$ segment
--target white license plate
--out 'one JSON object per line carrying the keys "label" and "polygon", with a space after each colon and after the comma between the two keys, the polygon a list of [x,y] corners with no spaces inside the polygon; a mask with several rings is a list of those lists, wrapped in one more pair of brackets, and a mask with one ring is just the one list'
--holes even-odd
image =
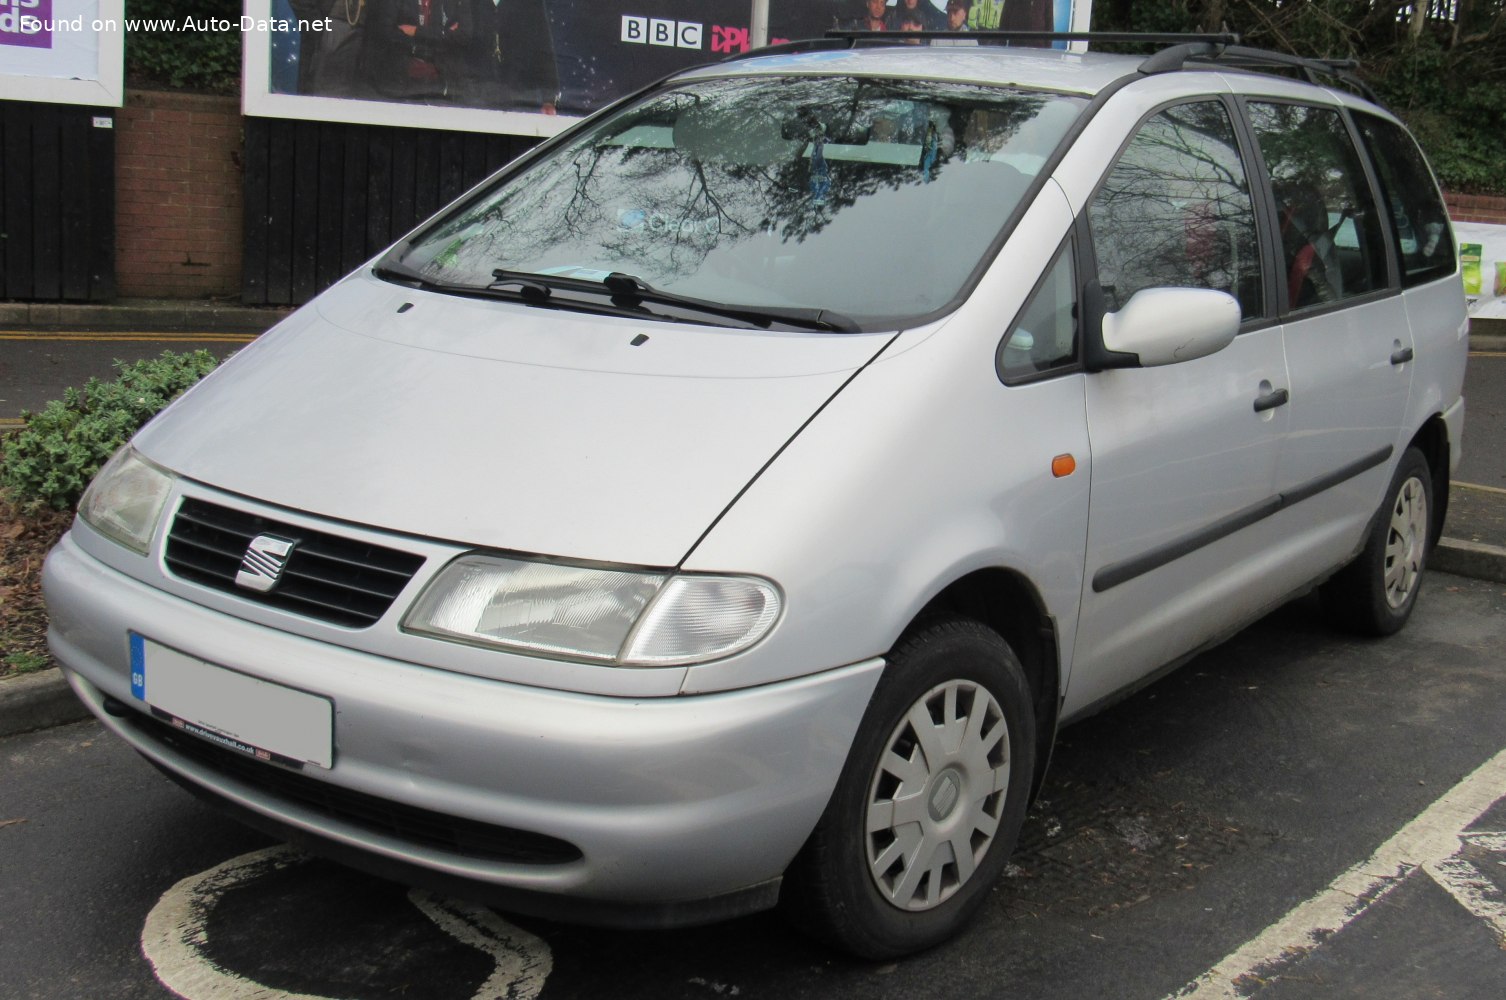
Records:
{"label": "white license plate", "polygon": [[152,707],[155,714],[188,733],[249,756],[299,766],[307,763],[330,769],[333,755],[333,713],[331,700],[212,665],[132,633],[130,637],[132,694]]}

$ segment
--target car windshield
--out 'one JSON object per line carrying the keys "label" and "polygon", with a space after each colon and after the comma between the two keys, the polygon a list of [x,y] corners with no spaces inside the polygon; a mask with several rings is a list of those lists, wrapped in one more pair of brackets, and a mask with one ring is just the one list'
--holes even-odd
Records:
{"label": "car windshield", "polygon": [[395,259],[402,271],[446,289],[486,288],[505,278],[574,279],[573,287],[623,274],[657,293],[748,310],[826,310],[870,328],[936,313],[957,298],[1028,187],[1086,102],[1080,97],[978,85],[836,77],[757,77],[701,79],[673,86],[607,117],[417,236]]}

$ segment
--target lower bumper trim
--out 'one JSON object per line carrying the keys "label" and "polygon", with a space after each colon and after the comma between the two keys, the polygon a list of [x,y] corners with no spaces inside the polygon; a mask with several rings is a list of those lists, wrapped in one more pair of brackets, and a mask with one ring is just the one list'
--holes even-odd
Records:
{"label": "lower bumper trim", "polygon": [[284,823],[233,802],[144,755],[153,766],[189,793],[243,824],[282,841],[296,849],[410,887],[419,887],[514,913],[574,924],[609,928],[659,930],[711,924],[769,909],[777,905],[782,877],[706,899],[681,901],[631,902],[585,898],[522,890],[455,876],[355,848]]}

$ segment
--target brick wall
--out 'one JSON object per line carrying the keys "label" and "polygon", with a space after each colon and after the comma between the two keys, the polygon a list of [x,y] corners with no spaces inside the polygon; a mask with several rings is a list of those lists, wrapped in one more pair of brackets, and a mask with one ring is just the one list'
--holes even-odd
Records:
{"label": "brick wall", "polygon": [[184,298],[239,296],[241,281],[242,229],[242,127],[238,99],[229,97],[131,90],[116,117],[116,292],[123,297]]}
{"label": "brick wall", "polygon": [[1468,222],[1506,224],[1506,197],[1497,196],[1460,194],[1444,192],[1445,203],[1451,218],[1457,222]]}

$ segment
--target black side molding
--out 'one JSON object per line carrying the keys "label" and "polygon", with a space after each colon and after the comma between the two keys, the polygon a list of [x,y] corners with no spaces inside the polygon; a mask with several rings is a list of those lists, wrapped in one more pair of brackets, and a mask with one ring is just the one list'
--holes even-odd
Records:
{"label": "black side molding", "polygon": [[1389,445],[1357,460],[1293,489],[1244,508],[1184,536],[1126,560],[1103,567],[1093,577],[1092,588],[1095,593],[1101,593],[1161,567],[1285,509],[1319,494],[1386,462],[1394,452],[1393,447]]}

